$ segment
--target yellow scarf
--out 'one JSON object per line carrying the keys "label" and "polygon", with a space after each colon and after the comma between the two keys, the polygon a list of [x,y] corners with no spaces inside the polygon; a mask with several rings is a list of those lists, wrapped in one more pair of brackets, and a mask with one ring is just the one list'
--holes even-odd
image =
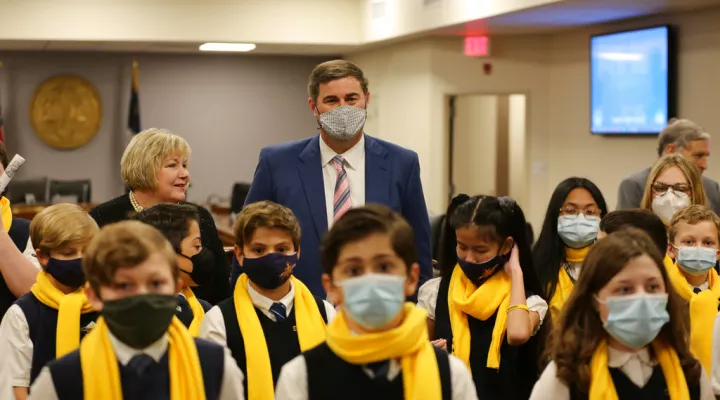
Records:
{"label": "yellow scarf", "polygon": [[[683,370],[676,352],[671,346],[660,339],[656,339],[652,344],[656,359],[659,363],[666,381],[670,400],[690,400],[688,387]],[[591,362],[591,381],[589,393],[589,400],[618,400],[618,396],[608,366],[608,347],[606,341],[602,341],[593,354]]]}
{"label": "yellow scarf", "polygon": [[12,210],[10,201],[5,197],[0,198],[0,208],[1,216],[4,228],[6,232],[9,232],[12,224]]}
{"label": "yellow scarf", "polygon": [[714,320],[717,314],[720,295],[720,278],[714,269],[710,269],[708,276],[708,290],[695,294],[677,264],[673,263],[666,257],[665,267],[674,288],[679,295],[689,303],[690,321],[690,350],[698,359],[705,368],[706,372],[710,375],[711,371],[713,329]]}
{"label": "yellow scarf", "polygon": [[182,292],[184,295],[190,307],[193,314],[193,319],[188,329],[193,337],[199,337],[199,329],[205,315],[205,312],[202,306],[195,296],[193,291],[189,287],[185,287]]}
{"label": "yellow scarf", "polygon": [[403,310],[405,317],[401,325],[388,331],[358,335],[351,332],[347,324],[344,312],[340,311],[328,327],[327,336],[327,343],[330,349],[340,358],[351,364],[364,364],[397,358],[401,359],[404,393],[404,398],[410,400],[438,400],[442,398],[442,393],[438,366],[434,350],[430,343],[426,324],[427,312],[410,303],[406,303]]}
{"label": "yellow scarf", "polygon": [[[550,309],[553,320],[556,320],[560,313],[564,304],[570,296],[574,288],[574,283],[567,272],[565,267],[561,266],[558,277],[558,281],[554,292],[550,302]],[[565,260],[570,263],[579,263],[583,262],[590,249],[590,245],[581,249],[575,249],[566,247],[565,252]]]}
{"label": "yellow scarf", "polygon": [[59,358],[72,351],[78,348],[80,341],[80,315],[94,311],[87,298],[82,287],[73,292],[66,295],[54,286],[52,284],[46,272],[42,271],[37,275],[35,284],[31,287],[31,291],[38,300],[49,307],[58,310],[58,317],[56,331],[56,358]]}
{"label": "yellow scarf", "polygon": [[507,309],[510,301],[511,281],[503,271],[499,271],[478,287],[469,280],[462,271],[459,265],[456,265],[450,281],[448,298],[449,314],[453,339],[453,353],[459,358],[470,368],[469,360],[471,343],[467,314],[474,318],[485,321],[491,317],[497,312],[496,320],[492,334],[492,339],[489,349],[487,363],[488,368],[499,369],[500,361],[500,351],[506,333],[507,317]]}
{"label": "yellow scarf", "polygon": [[[246,356],[248,391],[247,400],[274,399],[274,386],[271,366],[267,344],[263,330],[248,292],[248,276],[244,273],[237,281],[234,292],[234,302],[238,322],[244,341]],[[312,294],[302,282],[291,276],[291,281],[294,286],[294,301],[295,315],[298,337],[301,351],[306,351],[325,341],[325,323]]]}
{"label": "yellow scarf", "polygon": [[[96,327],[87,335],[80,346],[80,358],[83,376],[84,399],[123,400],[123,395],[117,359],[109,338],[109,331],[104,320],[101,316],[97,321]],[[167,330],[169,336],[168,353],[170,384],[170,400],[205,400],[205,394],[203,377],[196,345],[190,333],[175,316]]]}

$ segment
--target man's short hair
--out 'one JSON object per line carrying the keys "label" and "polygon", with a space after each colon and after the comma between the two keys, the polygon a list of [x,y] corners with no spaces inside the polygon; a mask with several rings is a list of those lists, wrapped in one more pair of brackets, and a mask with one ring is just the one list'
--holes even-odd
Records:
{"label": "man's short hair", "polygon": [[88,282],[95,291],[99,293],[100,287],[112,285],[115,280],[116,273],[119,269],[136,267],[144,262],[154,255],[160,255],[168,264],[175,281],[179,276],[177,257],[171,245],[162,233],[150,225],[137,221],[123,221],[104,226],[91,242],[84,254],[83,261],[83,269]]}
{"label": "man's short hair", "polygon": [[247,243],[251,241],[255,231],[259,228],[275,228],[287,231],[291,237],[296,250],[300,249],[301,231],[299,222],[293,213],[290,209],[277,203],[265,200],[253,203],[244,207],[238,216],[234,226],[234,230],[236,245],[241,248]]}
{"label": "man's short hair", "polygon": [[661,219],[654,213],[650,210],[637,208],[639,209],[633,209],[617,210],[609,213],[600,221],[600,230],[608,234],[618,231],[628,227],[634,227],[642,230],[649,235],[662,254],[667,251],[668,240],[665,226]]}
{"label": "man's short hair", "polygon": [[320,257],[324,272],[331,276],[342,250],[346,245],[360,241],[373,234],[387,234],[390,238],[393,250],[404,262],[409,272],[413,264],[419,262],[412,228],[402,216],[383,205],[372,204],[362,207],[352,209],[348,211],[333,224],[331,228],[321,241],[320,250]]}
{"label": "man's short hair", "polygon": [[678,232],[678,227],[679,223],[684,222],[693,225],[707,221],[712,223],[718,231],[718,239],[720,240],[720,222],[717,215],[712,210],[705,206],[699,205],[692,205],[682,209],[675,213],[670,224],[668,233],[671,244],[674,240]]}
{"label": "man's short hair", "polygon": [[668,124],[663,130],[658,137],[658,156],[662,156],[665,149],[668,145],[675,144],[678,149],[686,148],[689,143],[698,140],[710,140],[710,135],[699,124],[687,119],[671,119]]}
{"label": "man's short hair", "polygon": [[199,224],[200,217],[196,206],[188,204],[161,203],[145,209],[144,209],[133,216],[132,219],[145,223],[154,227],[160,231],[169,241],[176,253],[181,254],[181,243],[189,234],[190,224],[193,220]]}
{"label": "man's short hair", "polygon": [[316,102],[319,94],[319,85],[325,83],[350,76],[355,78],[360,82],[363,94],[368,93],[368,81],[365,77],[363,71],[355,64],[349,61],[343,60],[332,60],[317,65],[310,74],[308,86],[308,95]]}

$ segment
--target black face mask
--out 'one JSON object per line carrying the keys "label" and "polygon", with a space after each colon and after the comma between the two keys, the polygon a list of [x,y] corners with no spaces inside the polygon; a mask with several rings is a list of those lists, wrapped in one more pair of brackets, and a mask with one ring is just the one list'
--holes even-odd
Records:
{"label": "black face mask", "polygon": [[85,276],[82,267],[82,258],[67,260],[60,260],[50,257],[46,267],[46,272],[49,274],[62,284],[72,288],[78,288],[85,283]]}
{"label": "black face mask", "polygon": [[175,314],[177,303],[177,295],[149,294],[140,294],[116,300],[104,301],[101,313],[111,333],[121,341],[131,347],[137,349],[145,348],[162,337],[167,330]]}
{"label": "black face mask", "polygon": [[184,273],[188,274],[194,282],[200,285],[206,284],[211,278],[215,259],[213,253],[204,248],[199,253],[191,257],[181,254],[180,255],[190,260],[193,265],[193,270],[190,272],[180,269]]}
{"label": "black face mask", "polygon": [[252,282],[266,289],[274,289],[285,283],[290,277],[298,259],[297,253],[287,255],[280,253],[270,253],[257,258],[244,258],[242,267],[244,272]]}
{"label": "black face mask", "polygon": [[470,281],[479,286],[492,276],[504,266],[507,257],[498,253],[496,256],[489,260],[482,263],[475,263],[469,262],[458,257],[458,262],[463,272]]}

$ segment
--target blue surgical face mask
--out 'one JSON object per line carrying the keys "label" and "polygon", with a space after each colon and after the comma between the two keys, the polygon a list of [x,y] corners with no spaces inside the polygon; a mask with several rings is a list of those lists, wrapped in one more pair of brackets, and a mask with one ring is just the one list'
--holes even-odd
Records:
{"label": "blue surgical face mask", "polygon": [[678,250],[677,257],[677,262],[681,269],[688,273],[697,275],[706,273],[707,272],[716,265],[717,259],[717,249],[712,248],[700,247],[681,246],[675,248]]}
{"label": "blue surgical face mask", "polygon": [[69,260],[60,260],[50,257],[46,267],[46,272],[49,274],[62,284],[72,288],[78,288],[84,284],[86,280],[82,267],[82,258],[80,258]]}
{"label": "blue surgical face mask", "polygon": [[298,259],[297,253],[286,255],[282,253],[270,253],[263,256],[255,258],[250,258],[244,257],[242,267],[243,271],[252,282],[266,289],[273,289],[277,288],[286,282],[291,276]]}
{"label": "blue surgical face mask", "polygon": [[600,218],[596,217],[586,217],[583,213],[576,216],[559,216],[557,230],[561,239],[568,247],[577,249],[586,247],[591,244],[596,240],[599,230]]}
{"label": "blue surgical face mask", "polygon": [[652,294],[640,293],[632,295],[608,297],[605,303],[608,309],[608,318],[604,325],[605,330],[616,340],[631,348],[642,348],[654,340],[662,328],[670,319],[667,309],[668,293]]}
{"label": "blue surgical face mask", "polygon": [[387,325],[398,315],[402,308],[405,300],[405,289],[406,277],[392,275],[371,273],[357,277],[347,279],[337,284],[342,287],[344,300],[343,308],[350,318],[364,328],[371,330],[381,329]]}

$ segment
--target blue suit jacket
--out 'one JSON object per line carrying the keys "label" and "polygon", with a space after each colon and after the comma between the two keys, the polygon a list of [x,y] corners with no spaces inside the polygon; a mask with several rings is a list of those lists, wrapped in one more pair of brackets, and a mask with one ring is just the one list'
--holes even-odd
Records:
{"label": "blue suit jacket", "polygon": [[[326,296],[321,284],[322,267],[319,258],[319,248],[321,237],[326,233],[328,226],[319,142],[321,138],[317,135],[311,138],[263,148],[260,153],[258,165],[245,204],[266,200],[274,201],[291,209],[299,221],[302,233],[300,258],[293,274],[299,279],[317,296]],[[376,138],[365,135],[365,204],[376,203],[387,205],[402,215],[413,228],[420,264],[420,284],[431,278],[432,271],[431,260],[432,256],[429,219],[420,178],[418,157],[415,152]],[[239,265],[233,262],[232,286],[241,272]]]}

